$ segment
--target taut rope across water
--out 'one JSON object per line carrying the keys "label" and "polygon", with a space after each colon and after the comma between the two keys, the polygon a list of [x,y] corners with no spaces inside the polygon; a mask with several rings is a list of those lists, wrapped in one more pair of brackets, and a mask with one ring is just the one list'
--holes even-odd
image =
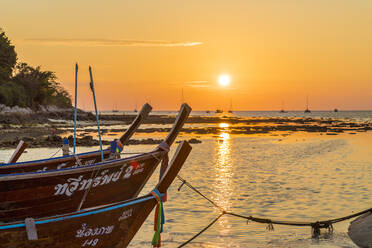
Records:
{"label": "taut rope across water", "polygon": [[220,218],[225,215],[229,215],[255,222],[260,223],[268,224],[267,230],[273,230],[273,224],[279,225],[296,226],[302,226],[300,227],[308,226],[312,228],[312,238],[318,238],[320,234],[320,229],[327,229],[331,234],[333,231],[333,224],[357,217],[369,212],[372,212],[372,208],[367,209],[353,214],[338,218],[320,221],[310,222],[301,222],[285,220],[275,220],[268,218],[262,218],[251,216],[247,216],[228,211],[227,211],[222,207],[202,193],[196,188],[188,182],[185,179],[178,175],[177,177],[182,183],[178,189],[179,192],[184,185],[185,185],[195,192],[197,194],[202,197],[208,201],[217,208],[219,209],[220,213],[214,220],[199,232],[191,238],[185,242],[178,247],[183,247],[188,244],[208,229]]}

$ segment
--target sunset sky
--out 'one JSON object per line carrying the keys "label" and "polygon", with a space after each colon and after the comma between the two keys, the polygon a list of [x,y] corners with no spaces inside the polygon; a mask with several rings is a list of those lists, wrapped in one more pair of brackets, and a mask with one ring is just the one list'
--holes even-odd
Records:
{"label": "sunset sky", "polygon": [[[73,96],[74,88],[74,63],[79,62],[79,106],[92,110],[92,100],[89,88],[88,66],[92,65],[99,110],[111,110],[115,104],[118,109],[134,109],[137,102],[138,109],[145,101],[149,101],[155,110],[171,110],[179,108],[182,88],[186,101],[196,110],[228,109],[231,98],[234,110],[271,110],[280,109],[283,100],[285,110],[304,110],[307,96],[309,95],[311,110],[329,110],[337,107],[342,110],[361,110],[372,109],[372,0],[364,0],[169,0],[53,0],[0,0],[0,25],[16,47],[19,61],[24,61],[34,66],[40,65],[42,69],[56,72],[59,81]],[[218,76],[222,74],[230,74],[231,84],[225,88],[218,85]]]}

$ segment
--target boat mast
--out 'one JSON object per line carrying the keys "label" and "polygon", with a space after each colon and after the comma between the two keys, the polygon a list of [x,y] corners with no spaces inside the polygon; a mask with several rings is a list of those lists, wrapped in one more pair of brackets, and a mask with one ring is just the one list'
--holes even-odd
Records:
{"label": "boat mast", "polygon": [[184,92],[182,87],[181,94],[181,104],[185,103],[184,96]]}
{"label": "boat mast", "polygon": [[78,69],[78,65],[76,62],[75,69],[75,101],[74,118],[74,139],[73,154],[76,154],[76,134],[77,118],[77,79]]}
{"label": "boat mast", "polygon": [[104,159],[102,145],[101,135],[100,130],[99,119],[97,110],[95,94],[94,88],[94,84],[92,74],[91,66],[89,66],[90,82],[90,87],[92,91],[94,103],[95,110],[96,116],[96,120],[98,129],[98,133],[100,148],[101,156],[101,160],[103,163]]}
{"label": "boat mast", "polygon": [[309,109],[308,106],[308,96],[307,94],[306,101],[306,109],[308,110]]}

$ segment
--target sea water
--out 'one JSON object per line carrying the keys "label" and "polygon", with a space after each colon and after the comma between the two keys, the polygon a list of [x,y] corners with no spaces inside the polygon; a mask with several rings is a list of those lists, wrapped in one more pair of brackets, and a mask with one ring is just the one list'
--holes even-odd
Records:
{"label": "sea water", "polygon": [[[352,135],[348,133],[330,136],[313,133],[294,132],[289,135],[283,133],[252,135],[233,135],[229,133],[230,126],[226,126],[218,135],[202,135],[198,137],[203,143],[193,145],[193,150],[179,174],[204,194],[224,209],[238,214],[278,220],[299,221],[314,221],[335,218],[351,214],[372,207],[372,153],[372,132],[363,132]],[[274,231],[267,230],[267,225],[251,222],[236,217],[225,215],[210,228],[192,242],[186,247],[204,247],[208,248],[227,247],[356,247],[348,237],[347,230],[350,220],[335,224],[333,235],[323,235],[318,239],[311,239],[311,227],[295,227],[274,225]],[[168,200],[165,204],[165,223],[162,238],[163,247],[177,247],[197,233],[217,217],[220,212],[207,201],[185,186],[179,192],[180,181],[176,179],[168,191]],[[153,233],[153,214],[152,212],[131,243],[131,247],[150,247]],[[43,148],[31,149],[20,158],[24,160],[44,158],[55,153],[56,149]],[[126,152],[144,152],[153,149],[152,145],[127,146]],[[158,181],[158,173],[155,173],[141,194],[149,192]],[[0,156],[4,158],[10,156],[12,150],[0,150]],[[99,149],[95,147],[87,148],[79,147],[79,152]],[[181,135],[178,140],[189,139],[192,135]],[[170,157],[175,150],[177,144],[173,144]],[[145,134],[153,138],[154,134]],[[157,134],[157,138],[164,134]]]}

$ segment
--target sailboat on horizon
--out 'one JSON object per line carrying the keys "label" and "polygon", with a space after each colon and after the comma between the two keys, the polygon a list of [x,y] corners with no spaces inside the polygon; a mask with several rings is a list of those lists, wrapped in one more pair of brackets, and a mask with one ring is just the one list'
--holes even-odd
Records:
{"label": "sailboat on horizon", "polygon": [[137,113],[138,112],[137,107],[137,102],[136,100],[134,112]]}
{"label": "sailboat on horizon", "polygon": [[281,108],[280,113],[284,113],[288,112],[284,110],[284,102],[282,99],[282,103],[281,106],[282,104]]}
{"label": "sailboat on horizon", "polygon": [[113,108],[112,112],[116,112],[115,113],[120,111],[117,109],[117,104],[115,103],[113,107]]}
{"label": "sailboat on horizon", "polygon": [[308,95],[306,98],[306,108],[304,112],[305,113],[311,113],[311,110],[310,112],[308,101],[309,103],[308,99]]}
{"label": "sailboat on horizon", "polygon": [[232,106],[232,97],[230,100],[230,106],[228,112],[229,113],[233,113]]}

